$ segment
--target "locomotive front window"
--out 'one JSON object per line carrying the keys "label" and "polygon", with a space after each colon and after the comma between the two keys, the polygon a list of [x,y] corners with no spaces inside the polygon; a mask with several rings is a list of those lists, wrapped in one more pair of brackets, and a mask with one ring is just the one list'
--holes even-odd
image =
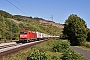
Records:
{"label": "locomotive front window", "polygon": [[27,34],[27,32],[20,32],[20,34]]}

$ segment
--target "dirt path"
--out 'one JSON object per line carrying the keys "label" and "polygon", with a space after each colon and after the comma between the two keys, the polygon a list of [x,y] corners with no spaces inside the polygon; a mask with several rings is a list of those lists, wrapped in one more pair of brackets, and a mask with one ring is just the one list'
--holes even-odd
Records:
{"label": "dirt path", "polygon": [[75,47],[76,46],[71,46],[71,48],[75,50],[77,52],[83,55],[85,59],[89,58],[90,60],[90,52],[88,52],[79,48]]}

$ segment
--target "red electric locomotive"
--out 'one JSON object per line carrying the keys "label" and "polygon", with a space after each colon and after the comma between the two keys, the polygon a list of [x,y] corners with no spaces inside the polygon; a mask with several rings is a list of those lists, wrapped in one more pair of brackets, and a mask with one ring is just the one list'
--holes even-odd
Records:
{"label": "red electric locomotive", "polygon": [[21,30],[20,33],[20,39],[18,40],[26,42],[33,41],[37,40],[37,36],[36,32],[28,30]]}

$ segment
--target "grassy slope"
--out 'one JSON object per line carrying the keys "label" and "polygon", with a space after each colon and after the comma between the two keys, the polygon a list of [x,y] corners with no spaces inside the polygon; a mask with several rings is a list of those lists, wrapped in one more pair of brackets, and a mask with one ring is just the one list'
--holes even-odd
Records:
{"label": "grassy slope", "polygon": [[18,20],[24,23],[22,23],[24,26],[24,28],[31,30],[42,32],[48,34],[56,35],[60,35],[60,34],[62,30],[62,29],[48,24],[41,24],[39,23],[39,19],[31,18],[23,17],[22,19],[21,17],[17,19],[16,17],[15,20]]}
{"label": "grassy slope", "polygon": [[[19,34],[20,30],[26,29],[40,32],[45,33],[51,35],[56,35],[60,36],[61,33],[63,29],[59,28],[55,26],[49,25],[51,24],[46,24],[44,23],[40,24],[39,20],[43,20],[44,19],[37,18],[33,18],[19,15],[15,16],[12,16],[11,14],[10,16],[11,16],[13,17],[11,17],[7,17],[6,14],[7,14],[9,16],[9,13],[4,14],[4,12],[2,13],[3,15],[0,15],[0,26],[1,24],[0,29],[0,40],[1,40],[3,41],[0,41],[0,43],[4,42],[4,40],[7,40],[5,41],[6,43],[8,39],[9,40],[11,40],[11,38],[17,40],[19,39]],[[12,23],[12,27],[11,25]],[[12,34],[12,38],[11,36]]]}

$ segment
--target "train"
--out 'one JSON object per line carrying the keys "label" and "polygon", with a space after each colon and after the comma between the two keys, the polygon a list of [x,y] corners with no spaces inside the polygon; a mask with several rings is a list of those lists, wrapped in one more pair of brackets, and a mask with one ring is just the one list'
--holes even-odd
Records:
{"label": "train", "polygon": [[20,33],[19,41],[22,42],[29,42],[39,40],[43,39],[47,39],[56,37],[60,37],[58,36],[54,36],[43,33],[39,32],[37,32],[29,30],[21,30]]}

